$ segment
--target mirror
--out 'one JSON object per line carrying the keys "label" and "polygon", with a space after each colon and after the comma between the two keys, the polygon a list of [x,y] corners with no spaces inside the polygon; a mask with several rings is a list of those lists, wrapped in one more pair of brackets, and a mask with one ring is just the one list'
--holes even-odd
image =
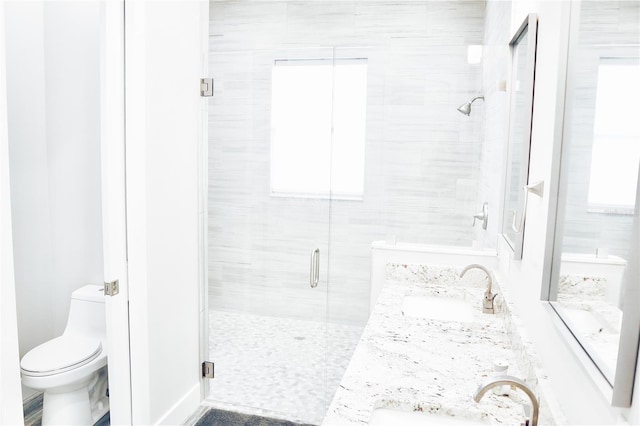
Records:
{"label": "mirror", "polygon": [[504,200],[502,226],[502,234],[514,253],[514,259],[521,259],[523,242],[527,194],[523,188],[527,184],[529,167],[529,159],[535,71],[536,44],[537,38],[537,18],[535,14],[529,14],[509,43],[511,54],[511,75],[509,84],[510,100],[510,116],[507,161],[507,170]]}
{"label": "mirror", "polygon": [[[640,78],[640,32],[637,24],[640,20],[640,8],[638,2],[618,2],[614,8],[606,2],[580,2],[572,5],[571,31],[558,208],[549,301],[593,362],[613,389],[614,405],[628,405],[632,384],[627,383],[629,394],[617,392],[622,385],[618,378],[632,383],[638,344],[638,325],[630,327],[630,336],[621,338],[629,321],[638,321],[638,300],[637,255],[630,255],[638,243],[638,195],[638,172],[640,161]],[[633,363],[621,361],[633,357]]]}

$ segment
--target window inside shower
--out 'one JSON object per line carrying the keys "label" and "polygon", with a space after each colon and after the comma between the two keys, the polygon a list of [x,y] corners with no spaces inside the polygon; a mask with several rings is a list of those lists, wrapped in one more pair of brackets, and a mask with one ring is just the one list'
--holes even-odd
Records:
{"label": "window inside shower", "polygon": [[364,186],[364,169],[366,110],[367,71],[366,59],[339,59],[281,60],[275,60],[272,72],[271,165],[271,196],[318,197],[340,199],[362,199]]}

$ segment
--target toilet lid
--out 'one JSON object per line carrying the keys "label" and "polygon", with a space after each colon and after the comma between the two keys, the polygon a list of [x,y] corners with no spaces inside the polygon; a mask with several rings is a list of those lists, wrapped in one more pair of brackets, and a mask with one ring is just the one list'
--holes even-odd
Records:
{"label": "toilet lid", "polygon": [[36,376],[64,372],[84,365],[96,358],[101,353],[101,342],[99,339],[86,336],[76,335],[64,335],[63,335],[42,344],[29,351],[21,360],[21,368],[23,373]]}

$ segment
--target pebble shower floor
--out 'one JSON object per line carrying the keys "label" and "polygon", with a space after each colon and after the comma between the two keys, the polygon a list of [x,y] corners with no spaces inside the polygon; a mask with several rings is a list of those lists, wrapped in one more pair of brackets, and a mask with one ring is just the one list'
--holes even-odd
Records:
{"label": "pebble shower floor", "polygon": [[234,407],[243,412],[275,415],[286,419],[303,423],[320,424],[345,371],[364,327],[217,311],[211,310],[209,314],[209,338],[210,358],[215,364],[215,377],[211,382],[208,400],[214,404],[220,403],[226,408]]}

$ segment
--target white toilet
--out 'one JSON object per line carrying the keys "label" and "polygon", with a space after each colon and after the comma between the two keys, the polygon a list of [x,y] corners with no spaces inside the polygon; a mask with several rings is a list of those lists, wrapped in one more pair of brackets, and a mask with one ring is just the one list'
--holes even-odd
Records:
{"label": "white toilet", "polygon": [[109,410],[107,392],[108,381],[106,372],[107,358],[106,326],[103,287],[99,285],[87,285],[76,290],[72,294],[69,314],[66,327],[62,335],[38,346],[27,353],[21,360],[21,375],[24,386],[44,392],[42,425],[92,425],[97,421]]}

